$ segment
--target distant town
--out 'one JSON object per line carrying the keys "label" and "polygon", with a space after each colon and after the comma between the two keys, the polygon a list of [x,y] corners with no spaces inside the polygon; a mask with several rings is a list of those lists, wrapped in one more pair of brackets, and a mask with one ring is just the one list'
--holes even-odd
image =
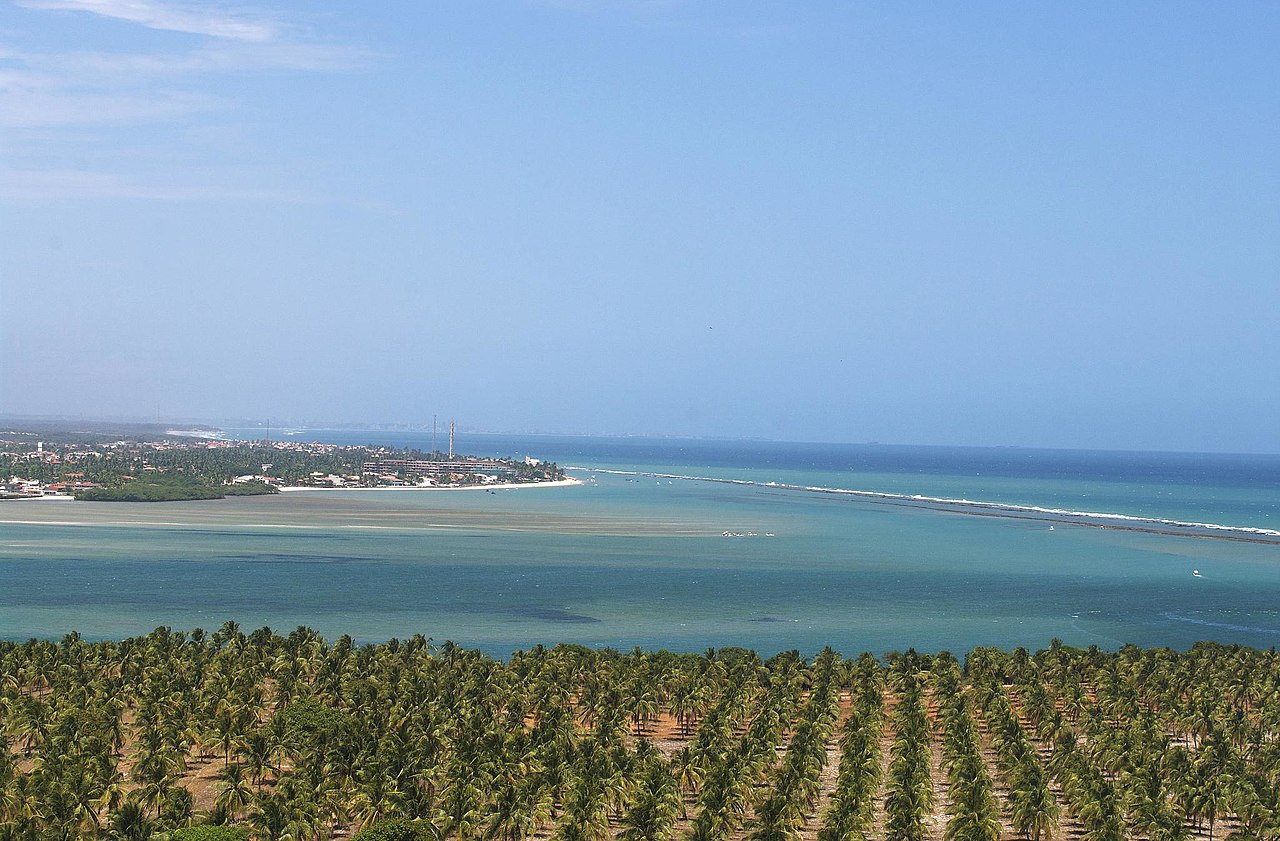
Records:
{"label": "distant town", "polygon": [[110,438],[92,433],[44,434],[39,430],[0,430],[0,501],[52,497],[105,501],[175,501],[276,493],[290,488],[371,488],[494,487],[565,480],[563,471],[556,464],[533,458],[487,458],[457,455],[451,444],[447,452],[367,446],[347,446],[301,441],[237,441],[160,432]]}

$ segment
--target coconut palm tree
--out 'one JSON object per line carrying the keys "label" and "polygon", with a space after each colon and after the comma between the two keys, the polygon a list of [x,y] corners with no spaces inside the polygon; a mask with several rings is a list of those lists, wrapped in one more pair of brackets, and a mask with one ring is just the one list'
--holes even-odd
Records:
{"label": "coconut palm tree", "polygon": [[1059,817],[1059,807],[1048,785],[1047,776],[1031,754],[1026,754],[1024,759],[1011,776],[1009,798],[1011,823],[1014,831],[1031,841],[1039,841],[1051,837]]}
{"label": "coconut palm tree", "polygon": [[220,786],[214,802],[216,808],[223,810],[233,822],[243,815],[253,801],[253,790],[249,781],[245,776],[243,766],[235,763],[222,768],[218,776]]}
{"label": "coconut palm tree", "polygon": [[106,836],[111,841],[149,841],[154,829],[154,824],[148,817],[142,805],[131,799],[125,801],[118,810],[111,814],[108,822]]}

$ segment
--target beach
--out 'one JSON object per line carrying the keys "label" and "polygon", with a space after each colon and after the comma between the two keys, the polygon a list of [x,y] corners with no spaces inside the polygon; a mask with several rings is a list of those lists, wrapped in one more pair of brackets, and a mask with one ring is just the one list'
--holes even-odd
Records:
{"label": "beach", "polygon": [[397,486],[351,487],[287,486],[280,488],[281,492],[316,491],[458,491],[509,490],[541,487],[570,487],[584,484],[581,480],[569,477],[563,479],[543,482],[494,483],[467,485],[411,485]]}

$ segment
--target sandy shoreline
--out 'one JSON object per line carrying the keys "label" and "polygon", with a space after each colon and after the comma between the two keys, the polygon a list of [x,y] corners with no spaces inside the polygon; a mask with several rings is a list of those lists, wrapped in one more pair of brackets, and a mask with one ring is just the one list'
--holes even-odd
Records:
{"label": "sandy shoreline", "polygon": [[42,500],[47,501],[74,501],[74,497],[67,494],[44,494],[38,496],[10,497],[3,500],[3,502],[19,502],[38,501]]}
{"label": "sandy shoreline", "polygon": [[577,486],[585,483],[581,480],[569,477],[565,479],[545,482],[501,483],[460,486],[421,486],[417,485],[364,487],[338,487],[292,486],[282,487],[280,492],[327,491],[474,491]]}
{"label": "sandy shoreline", "polygon": [[[562,480],[543,482],[511,483],[502,483],[462,486],[389,486],[367,487],[338,487],[288,486],[280,488],[280,492],[342,491],[475,491],[577,486],[585,484],[582,480],[569,477]],[[3,501],[14,502],[43,501],[76,501],[74,496],[63,494],[44,494],[46,495],[7,499]]]}

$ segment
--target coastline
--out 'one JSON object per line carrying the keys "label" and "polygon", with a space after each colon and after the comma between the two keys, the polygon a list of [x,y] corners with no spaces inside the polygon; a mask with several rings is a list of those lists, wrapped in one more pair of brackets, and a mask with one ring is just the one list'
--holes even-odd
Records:
{"label": "coastline", "polygon": [[566,476],[566,479],[543,482],[501,483],[458,486],[423,486],[417,485],[395,486],[361,487],[286,486],[279,489],[283,493],[322,491],[384,491],[457,491],[510,490],[515,489],[576,486],[586,484],[581,480]]}
{"label": "coastline", "polygon": [[36,496],[10,497],[0,501],[1,502],[17,502],[38,501],[42,500],[51,501],[74,501],[75,497],[68,494],[44,494]]}
{"label": "coastline", "polygon": [[[507,483],[460,486],[400,486],[352,487],[285,486],[280,488],[281,493],[307,492],[360,491],[475,491],[577,486],[587,484],[582,480],[570,477],[564,479],[544,482]],[[8,502],[54,501],[74,502],[76,497],[66,494],[45,494],[40,496],[16,497],[3,501]]]}

